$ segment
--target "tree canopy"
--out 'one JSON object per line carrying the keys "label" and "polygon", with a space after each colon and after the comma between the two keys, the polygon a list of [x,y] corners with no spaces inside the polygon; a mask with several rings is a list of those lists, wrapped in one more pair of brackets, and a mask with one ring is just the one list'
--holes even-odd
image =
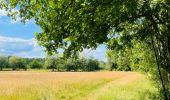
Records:
{"label": "tree canopy", "polygon": [[[156,36],[157,32],[161,32],[161,36],[170,36],[168,35],[170,24],[170,14],[167,12],[170,12],[170,0],[4,0],[4,7],[10,10],[15,8],[19,10],[18,13],[22,20],[23,21],[34,18],[37,24],[42,28],[42,32],[36,34],[36,37],[40,44],[46,48],[49,53],[55,52],[59,48],[65,49],[65,55],[68,56],[75,53],[76,51],[80,51],[86,48],[96,48],[100,44],[107,43],[111,41],[109,45],[112,47],[117,44],[125,44],[130,43],[132,37],[137,37],[140,39],[144,39],[150,36]],[[113,40],[116,34],[120,34],[120,39],[119,43]],[[17,13],[11,13],[10,16],[15,16]],[[109,32],[113,30],[115,32]]]}

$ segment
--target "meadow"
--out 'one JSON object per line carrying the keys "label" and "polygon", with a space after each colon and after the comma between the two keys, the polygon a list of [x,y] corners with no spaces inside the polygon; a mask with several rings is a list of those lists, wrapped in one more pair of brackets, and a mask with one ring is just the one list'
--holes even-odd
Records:
{"label": "meadow", "polygon": [[151,100],[153,95],[153,94],[157,92],[157,90],[152,83],[145,75],[135,72],[80,72],[48,72],[28,71],[2,71],[4,72],[0,72],[0,100]]}

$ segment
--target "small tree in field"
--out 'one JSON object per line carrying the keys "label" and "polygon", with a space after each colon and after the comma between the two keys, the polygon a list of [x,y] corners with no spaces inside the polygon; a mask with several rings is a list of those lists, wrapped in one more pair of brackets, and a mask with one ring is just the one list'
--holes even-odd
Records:
{"label": "small tree in field", "polygon": [[45,61],[45,67],[48,69],[52,69],[53,72],[56,68],[57,70],[57,66],[58,62],[56,57],[47,57]]}
{"label": "small tree in field", "polygon": [[34,69],[38,69],[42,68],[42,66],[37,60],[33,60],[30,64],[30,68]]}
{"label": "small tree in field", "polygon": [[8,66],[8,58],[3,56],[0,56],[0,70],[1,70],[6,67]]}

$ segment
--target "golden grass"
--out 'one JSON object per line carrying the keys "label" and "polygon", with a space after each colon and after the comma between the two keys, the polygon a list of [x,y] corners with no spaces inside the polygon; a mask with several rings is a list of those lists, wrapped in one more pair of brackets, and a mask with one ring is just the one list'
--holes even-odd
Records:
{"label": "golden grass", "polygon": [[[118,98],[121,98],[125,96],[119,94],[125,93],[131,91],[131,93],[136,92],[135,87],[136,85],[140,93],[140,86],[137,85],[142,85],[143,81],[147,83],[142,86],[141,91],[147,90],[152,91],[154,91],[152,86],[146,78],[142,75],[138,73],[134,72],[43,72],[23,71],[19,71],[17,72],[0,72],[0,100],[83,100],[115,100]],[[133,100],[137,100],[137,99],[134,95],[132,98]],[[119,100],[125,100],[126,98],[122,99]]]}

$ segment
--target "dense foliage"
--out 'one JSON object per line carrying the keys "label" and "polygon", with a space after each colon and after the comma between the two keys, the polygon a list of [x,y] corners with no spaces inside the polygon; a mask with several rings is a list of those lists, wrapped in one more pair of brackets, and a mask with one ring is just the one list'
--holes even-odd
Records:
{"label": "dense foliage", "polygon": [[[133,47],[127,47],[123,49],[119,50],[116,49],[112,50],[108,50],[107,53],[107,64],[110,70],[123,70],[128,71],[132,70],[135,71],[152,72],[154,68],[155,70],[156,68],[156,64],[155,66],[156,62],[155,59],[151,59],[154,58],[154,53],[152,49],[152,48],[149,47],[149,45],[144,43],[145,42],[133,41],[133,44],[132,42]],[[149,66],[151,67],[148,67]]]}

